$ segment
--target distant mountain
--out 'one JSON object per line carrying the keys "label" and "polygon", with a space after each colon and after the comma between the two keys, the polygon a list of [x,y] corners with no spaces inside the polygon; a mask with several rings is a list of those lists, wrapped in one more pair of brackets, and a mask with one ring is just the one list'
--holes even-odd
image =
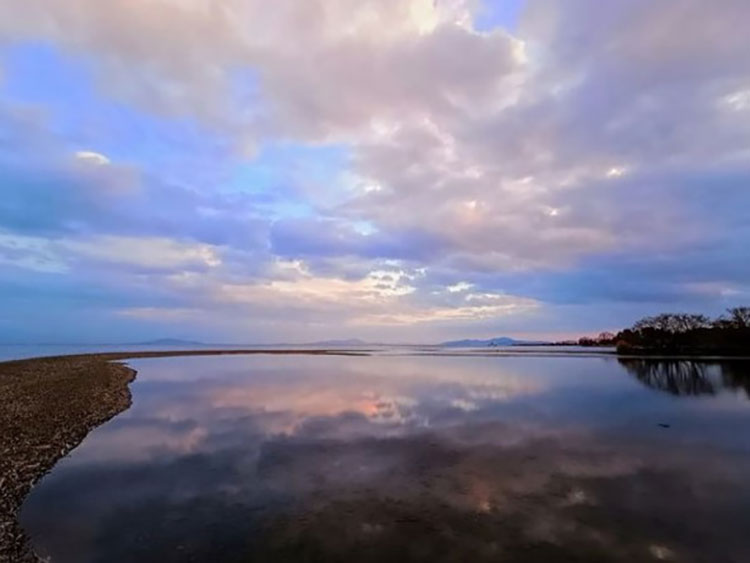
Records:
{"label": "distant mountain", "polygon": [[201,346],[205,343],[194,341],[171,338],[163,338],[149,341],[141,342],[134,343],[134,345],[139,345],[152,346],[156,345],[177,346]]}
{"label": "distant mountain", "polygon": [[499,346],[510,346],[526,344],[531,344],[528,342],[522,341],[507,337],[498,337],[486,340],[474,339],[467,339],[443,342],[439,344],[440,347],[455,348],[475,348]]}

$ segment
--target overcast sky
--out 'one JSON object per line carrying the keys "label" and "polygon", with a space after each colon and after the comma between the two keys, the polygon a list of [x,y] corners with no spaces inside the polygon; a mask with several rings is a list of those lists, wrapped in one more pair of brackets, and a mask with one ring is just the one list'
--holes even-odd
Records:
{"label": "overcast sky", "polygon": [[564,337],[626,326],[644,315],[668,310],[719,314],[726,307],[750,303],[750,8],[748,0],[273,0],[0,0],[0,342],[106,342],[178,337],[221,342],[269,342],[350,338],[421,342],[468,336]]}

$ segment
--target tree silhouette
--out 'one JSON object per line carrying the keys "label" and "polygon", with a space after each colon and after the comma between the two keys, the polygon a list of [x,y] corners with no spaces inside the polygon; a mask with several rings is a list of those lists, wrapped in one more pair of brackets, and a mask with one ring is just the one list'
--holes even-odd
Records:
{"label": "tree silhouette", "polygon": [[729,314],[729,321],[733,327],[738,328],[746,328],[750,327],[750,307],[737,307],[726,310]]}
{"label": "tree silhouette", "polygon": [[638,320],[631,328],[622,331],[616,335],[617,351],[622,354],[647,354],[651,353],[674,354],[750,355],[750,307],[737,307],[727,310],[727,316],[712,320],[703,315],[682,313],[674,314],[663,314]]}

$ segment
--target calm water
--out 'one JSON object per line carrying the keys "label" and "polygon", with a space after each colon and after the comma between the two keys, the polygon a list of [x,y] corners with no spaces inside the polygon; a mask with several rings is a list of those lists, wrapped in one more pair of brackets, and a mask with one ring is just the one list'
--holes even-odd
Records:
{"label": "calm water", "polygon": [[449,357],[378,355],[369,357],[255,356],[155,359],[130,362],[138,371],[132,408],[96,430],[40,483],[23,506],[21,519],[39,553],[60,562],[189,561],[684,561],[750,561],[750,363],[619,363],[615,358]]}
{"label": "calm water", "polygon": [[[200,349],[202,346],[194,345],[175,346],[163,345],[125,344],[119,345],[86,344],[0,344],[0,361],[6,361],[48,356],[69,355],[104,352],[123,352],[147,350],[187,350]],[[213,348],[233,348],[230,346],[216,346]]]}
{"label": "calm water", "polygon": [[[215,344],[184,344],[178,345],[150,344],[22,344],[0,344],[0,361],[6,361],[48,356],[71,355],[91,353],[127,352],[142,351],[167,351],[198,350],[202,349],[211,350],[223,349],[228,350],[236,349],[269,348],[279,349],[300,347],[293,345],[237,345]],[[315,345],[306,348],[316,349]]]}
{"label": "calm water", "polygon": [[613,353],[615,349],[606,347],[588,348],[576,346],[507,346],[476,348],[442,348],[438,346],[422,345],[385,345],[371,344],[360,347],[305,344],[238,344],[234,345],[220,344],[186,344],[182,345],[146,344],[116,344],[110,345],[92,344],[0,344],[0,361],[5,361],[39,357],[93,353],[148,351],[174,351],[207,349],[205,350],[262,349],[356,350],[373,351],[379,354],[436,353],[451,355],[460,354],[513,354],[567,354],[571,352],[591,354]]}

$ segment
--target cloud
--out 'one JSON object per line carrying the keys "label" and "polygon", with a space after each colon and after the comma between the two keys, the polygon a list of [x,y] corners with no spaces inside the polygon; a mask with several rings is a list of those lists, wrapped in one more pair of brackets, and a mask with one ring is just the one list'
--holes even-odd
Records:
{"label": "cloud", "polygon": [[109,158],[102,154],[94,151],[80,150],[75,153],[75,158],[83,162],[83,163],[90,164],[96,166],[101,166],[105,165],[110,164]]}
{"label": "cloud", "polygon": [[421,274],[394,269],[370,272],[362,278],[350,280],[336,277],[317,277],[298,263],[291,263],[296,275],[284,280],[272,279],[266,282],[246,284],[221,284],[216,289],[216,300],[262,309],[290,312],[305,318],[316,317],[322,322],[338,317],[353,325],[407,325],[477,319],[522,314],[534,309],[538,305],[534,300],[491,293],[482,294],[470,293],[454,297],[452,292],[445,290],[451,297],[452,304],[444,302],[439,294],[427,298],[415,294],[416,289],[412,284]]}
{"label": "cloud", "polygon": [[514,296],[494,294],[469,294],[462,303],[446,307],[412,308],[405,306],[394,307],[391,312],[368,315],[358,321],[362,324],[387,325],[411,325],[419,323],[434,322],[473,321],[485,319],[495,319],[506,316],[520,315],[532,311],[540,305],[535,300]]}
{"label": "cloud", "polygon": [[45,239],[8,234],[0,231],[0,262],[8,267],[14,267],[33,271],[51,273],[61,273],[67,271],[68,267],[64,260],[52,250]]}
{"label": "cloud", "polygon": [[135,307],[131,308],[120,309],[116,311],[116,315],[127,317],[146,320],[171,321],[191,321],[200,316],[201,312],[194,309],[159,307]]}
{"label": "cloud", "polygon": [[151,269],[162,269],[167,270],[197,268],[213,268],[222,264],[218,249],[208,245],[182,242],[163,238],[148,237],[142,238],[102,236],[93,239],[75,240],[63,240],[59,244],[66,249],[86,259]]}
{"label": "cloud", "polygon": [[[742,39],[750,14],[746,1],[728,0],[719,7],[697,0],[661,4],[640,0],[609,6],[593,0],[574,0],[564,7],[550,0],[528,0],[512,30],[482,24],[480,3],[457,0],[278,1],[271,10],[261,0],[171,1],[30,0],[18,6],[0,6],[0,38],[8,44],[43,41],[95,76],[96,100],[117,100],[117,106],[91,104],[86,129],[73,106],[48,116],[43,103],[20,102],[28,92],[18,86],[0,112],[3,121],[0,224],[10,236],[48,240],[56,255],[44,257],[43,242],[4,251],[5,263],[39,271],[82,260],[99,273],[121,254],[119,270],[130,268],[133,278],[150,269],[154,286],[176,297],[167,309],[211,311],[239,304],[265,321],[288,323],[297,318],[330,326],[488,323],[506,318],[524,319],[566,306],[619,310],[616,323],[630,323],[640,312],[677,303],[712,311],[747,293],[750,275],[741,262],[750,239],[747,158],[750,153],[750,65]],[[124,107],[138,128],[121,147],[96,131]],[[150,144],[151,133],[167,131],[165,143]]]}
{"label": "cloud", "polygon": [[102,265],[109,267],[124,267],[136,272],[147,271],[173,272],[178,271],[202,270],[219,267],[222,263],[220,249],[209,245],[154,237],[124,237],[107,235],[50,239],[42,237],[19,236],[0,232],[0,249],[2,258],[15,266],[32,270],[65,273],[73,267],[84,266],[90,268]]}

